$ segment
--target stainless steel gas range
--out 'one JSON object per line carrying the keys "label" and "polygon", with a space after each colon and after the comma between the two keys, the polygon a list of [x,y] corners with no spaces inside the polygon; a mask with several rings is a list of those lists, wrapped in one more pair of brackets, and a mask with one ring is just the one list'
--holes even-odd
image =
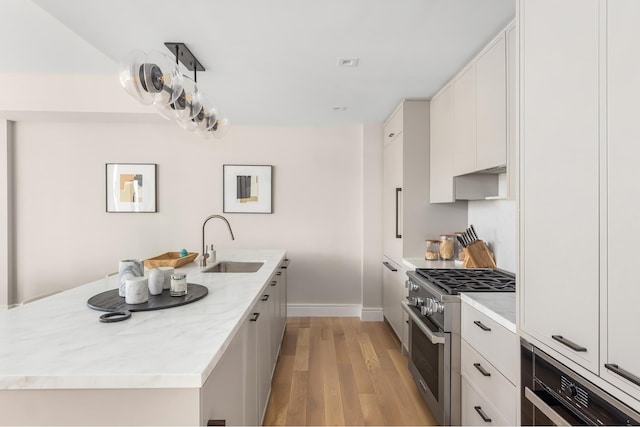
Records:
{"label": "stainless steel gas range", "polygon": [[459,292],[515,292],[515,275],[504,271],[495,269],[417,269],[407,273],[408,277],[406,284],[409,291],[406,303],[402,301],[403,309],[409,314],[409,369],[423,397],[440,425],[461,425],[460,409],[461,391],[460,358],[461,337],[460,304]]}

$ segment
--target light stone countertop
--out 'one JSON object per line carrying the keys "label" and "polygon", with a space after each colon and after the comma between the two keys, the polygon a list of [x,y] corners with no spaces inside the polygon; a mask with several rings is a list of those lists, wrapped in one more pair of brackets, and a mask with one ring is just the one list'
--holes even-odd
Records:
{"label": "light stone countertop", "polygon": [[461,293],[461,301],[468,304],[489,317],[515,334],[516,332],[516,292],[476,292],[474,293]]}
{"label": "light stone countertop", "polygon": [[436,261],[429,261],[425,259],[418,257],[413,258],[403,258],[403,264],[407,267],[412,270],[419,268],[436,268],[449,269],[464,268],[462,262],[450,261],[444,261],[440,260]]}
{"label": "light stone countertop", "polygon": [[286,254],[286,250],[259,250],[217,249],[217,261],[261,261],[265,263],[257,273],[200,273],[200,268],[195,261],[175,270],[187,273],[188,282],[207,286],[209,294],[201,300],[184,306],[154,311],[134,312],[129,320],[113,323],[101,323],[98,319],[102,312],[91,309],[85,304],[91,296],[118,287],[118,274],[0,313],[0,389],[157,388],[198,388],[202,386],[257,301]]}

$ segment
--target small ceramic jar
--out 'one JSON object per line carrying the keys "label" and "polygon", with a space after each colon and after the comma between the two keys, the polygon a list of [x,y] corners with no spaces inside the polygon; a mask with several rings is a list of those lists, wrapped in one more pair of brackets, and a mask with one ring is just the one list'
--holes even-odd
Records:
{"label": "small ceramic jar", "polygon": [[127,279],[126,279],[125,302],[128,304],[141,304],[147,302],[149,298],[148,279],[145,277],[132,277]]}
{"label": "small ceramic jar", "polygon": [[165,278],[164,272],[157,268],[154,268],[149,271],[148,276],[148,281],[149,293],[152,295],[158,295],[162,293],[164,284]]}

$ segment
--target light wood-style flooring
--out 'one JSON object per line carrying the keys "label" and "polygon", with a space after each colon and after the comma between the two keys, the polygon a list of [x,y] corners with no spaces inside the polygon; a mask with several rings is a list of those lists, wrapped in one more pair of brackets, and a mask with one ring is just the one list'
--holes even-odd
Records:
{"label": "light wood-style flooring", "polygon": [[383,322],[363,322],[356,318],[289,318],[281,351],[272,382],[272,390],[264,421],[265,425],[437,425],[428,408],[422,399],[408,370],[406,356],[402,354],[400,344],[389,325]]}

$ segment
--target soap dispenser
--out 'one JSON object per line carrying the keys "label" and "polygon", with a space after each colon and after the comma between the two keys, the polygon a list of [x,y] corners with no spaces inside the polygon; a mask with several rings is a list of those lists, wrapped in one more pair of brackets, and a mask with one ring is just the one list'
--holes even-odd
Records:
{"label": "soap dispenser", "polygon": [[207,251],[208,255],[207,262],[212,265],[215,264],[216,260],[216,252],[213,244],[211,244],[210,247],[211,248]]}

